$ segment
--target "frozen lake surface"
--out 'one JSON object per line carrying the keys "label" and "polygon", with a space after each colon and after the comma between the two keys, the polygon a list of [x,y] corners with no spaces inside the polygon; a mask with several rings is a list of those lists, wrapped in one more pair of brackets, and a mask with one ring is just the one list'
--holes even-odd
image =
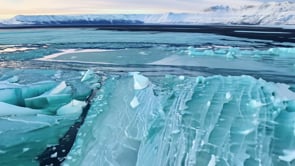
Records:
{"label": "frozen lake surface", "polygon": [[[276,39],[285,32],[269,33],[258,27],[259,31],[237,29],[236,32],[251,33],[251,37],[218,33],[197,33],[160,31],[154,30],[140,31],[99,30],[95,28],[39,28],[35,29],[0,29],[0,105],[3,109],[0,113],[0,165],[120,165],[124,166],[163,165],[293,165],[295,161],[295,113],[295,45],[290,38],[285,43]],[[267,39],[260,36],[267,34]]]}

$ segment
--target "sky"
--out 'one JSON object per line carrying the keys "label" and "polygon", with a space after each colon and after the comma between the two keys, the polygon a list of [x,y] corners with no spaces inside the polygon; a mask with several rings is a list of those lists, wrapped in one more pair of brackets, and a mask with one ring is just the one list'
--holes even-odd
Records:
{"label": "sky", "polygon": [[[243,5],[253,5],[258,4],[263,2],[267,2],[270,0],[0,0],[0,18],[8,18],[17,15],[44,14],[117,14],[122,13],[126,14],[135,13],[154,13],[177,12],[196,12],[204,9],[209,7],[213,5],[219,5],[221,4],[236,7]],[[282,0],[271,0],[274,1],[284,1]]]}

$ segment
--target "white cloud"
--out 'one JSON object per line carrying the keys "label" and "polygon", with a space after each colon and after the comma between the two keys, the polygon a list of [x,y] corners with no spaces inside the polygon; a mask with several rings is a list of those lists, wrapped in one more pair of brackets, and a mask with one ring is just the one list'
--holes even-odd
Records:
{"label": "white cloud", "polygon": [[203,9],[213,5],[219,5],[221,4],[236,7],[243,5],[250,5],[260,3],[265,0],[204,0],[140,0],[107,0],[109,1],[101,0],[0,0],[0,15],[34,14],[63,14],[86,13],[152,13],[175,12],[195,12]]}

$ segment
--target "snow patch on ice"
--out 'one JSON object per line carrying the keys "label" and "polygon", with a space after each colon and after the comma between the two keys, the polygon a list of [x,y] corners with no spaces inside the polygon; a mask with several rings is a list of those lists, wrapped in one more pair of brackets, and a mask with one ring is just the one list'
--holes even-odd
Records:
{"label": "snow patch on ice", "polygon": [[290,161],[295,160],[295,150],[283,150],[284,155],[283,156],[279,156],[279,159],[287,162],[292,162]]}
{"label": "snow patch on ice", "polygon": [[259,108],[263,106],[264,104],[259,101],[255,100],[251,100],[249,104],[250,104],[251,107],[255,108]]}
{"label": "snow patch on ice", "polygon": [[290,87],[291,86],[286,84],[280,83],[278,83],[276,84],[277,88],[277,97],[282,98],[280,99],[295,100],[295,93],[289,89]]}
{"label": "snow patch on ice", "polygon": [[141,90],[147,88],[150,83],[148,78],[144,76],[139,74],[140,73],[134,73],[133,75],[134,85],[134,89],[137,90]]}
{"label": "snow patch on ice", "polygon": [[81,80],[81,82],[84,82],[92,78],[93,78],[94,73],[93,70],[89,70],[91,69],[87,70],[87,71],[83,76]]}
{"label": "snow patch on ice", "polygon": [[57,115],[66,115],[79,114],[79,116],[82,112],[84,107],[87,105],[86,102],[76,100],[72,100],[70,103],[63,106],[57,110]]}
{"label": "snow patch on ice", "polygon": [[227,99],[225,100],[230,100],[232,97],[230,92],[226,92],[225,98]]}
{"label": "snow patch on ice", "polygon": [[48,95],[55,95],[60,93],[64,90],[66,90],[64,89],[68,87],[67,86],[65,82],[66,81],[62,81],[62,82],[49,92]]}
{"label": "snow patch on ice", "polygon": [[50,55],[45,56],[41,58],[35,59],[38,60],[50,60],[58,57],[64,55],[68,54],[81,53],[86,53],[101,52],[112,51],[114,50],[98,49],[61,49],[59,53],[55,53]]}
{"label": "snow patch on ice", "polygon": [[215,166],[216,164],[216,159],[215,155],[211,155],[211,158],[208,164],[208,166]]}
{"label": "snow patch on ice", "polygon": [[137,97],[135,96],[130,103],[130,105],[133,109],[137,107],[138,107],[139,103],[140,104]]}
{"label": "snow patch on ice", "polygon": [[56,158],[58,154],[56,151],[55,153],[51,154],[50,158],[51,157],[52,158]]}
{"label": "snow patch on ice", "polygon": [[182,75],[180,76],[179,77],[180,80],[184,80],[185,78],[186,77]]}
{"label": "snow patch on ice", "polygon": [[0,54],[2,53],[6,53],[21,52],[30,50],[34,50],[37,48],[22,47],[10,47],[0,50]]}

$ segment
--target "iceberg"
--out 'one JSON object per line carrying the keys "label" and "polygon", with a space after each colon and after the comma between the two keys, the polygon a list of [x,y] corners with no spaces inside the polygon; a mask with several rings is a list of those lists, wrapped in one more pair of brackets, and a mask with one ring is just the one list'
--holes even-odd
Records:
{"label": "iceberg", "polygon": [[290,95],[282,97],[279,92],[284,86],[248,76],[234,76],[186,77],[180,80],[178,76],[155,77],[144,78],[153,86],[139,86],[146,88],[134,89],[134,75],[131,76],[109,78],[96,96],[83,125],[79,131],[78,136],[72,148],[63,165],[67,166],[100,165],[141,166],[148,165],[227,165],[290,165],[294,159],[295,139],[294,131],[295,127],[293,122],[295,117],[294,110],[295,100]]}
{"label": "iceberg", "polygon": [[71,115],[76,114],[80,115],[82,112],[84,107],[87,105],[86,102],[76,100],[72,100],[71,102],[63,106],[57,110],[57,115]]}

